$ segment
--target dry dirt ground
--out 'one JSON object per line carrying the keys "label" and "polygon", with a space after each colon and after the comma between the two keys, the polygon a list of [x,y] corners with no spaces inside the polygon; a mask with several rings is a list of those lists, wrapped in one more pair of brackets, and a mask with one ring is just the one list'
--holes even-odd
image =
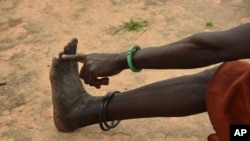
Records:
{"label": "dry dirt ground", "polygon": [[[151,46],[156,46],[170,43],[198,32],[222,30],[230,28],[243,23],[250,22],[250,0],[244,0],[130,0],[15,0],[0,0],[0,81],[7,81],[6,85],[0,87],[0,141],[7,141],[81,141],[117,140],[126,141],[204,141],[209,133],[214,132],[206,113],[180,118],[161,118],[139,119],[122,121],[120,125],[112,131],[104,132],[100,130],[98,125],[94,125],[77,130],[71,133],[64,133],[57,131],[53,123],[52,111],[51,92],[49,77],[49,72],[52,58],[57,55],[71,38],[76,37],[79,39],[79,52],[83,53],[104,52],[117,52],[126,51],[128,47],[133,44],[138,44],[143,48]],[[123,91],[131,89],[160,80],[201,71],[204,67],[200,69],[186,70],[145,70],[136,74],[126,70],[120,74],[111,78],[111,84],[102,88],[99,90],[86,86],[88,91],[94,95],[104,95],[106,92],[116,90]],[[114,28],[131,18],[150,18],[150,24],[144,32],[120,32],[115,35],[112,34]],[[214,27],[206,27],[207,21],[213,21]]]}

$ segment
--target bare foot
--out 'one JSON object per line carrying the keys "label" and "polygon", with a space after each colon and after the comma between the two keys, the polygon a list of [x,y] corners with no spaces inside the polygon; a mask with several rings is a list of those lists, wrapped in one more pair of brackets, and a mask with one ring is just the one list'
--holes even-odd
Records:
{"label": "bare foot", "polygon": [[[99,122],[98,121],[100,104],[102,99],[99,97],[93,97],[88,94],[83,87],[82,83],[79,77],[78,70],[78,65],[76,62],[66,61],[57,58],[53,58],[52,65],[50,72],[50,79],[52,91],[53,109],[53,114],[55,126],[61,131],[66,132],[72,131],[78,128]],[[63,52],[59,54],[59,56],[63,54],[76,54],[77,44],[77,39],[72,39],[65,48]]]}

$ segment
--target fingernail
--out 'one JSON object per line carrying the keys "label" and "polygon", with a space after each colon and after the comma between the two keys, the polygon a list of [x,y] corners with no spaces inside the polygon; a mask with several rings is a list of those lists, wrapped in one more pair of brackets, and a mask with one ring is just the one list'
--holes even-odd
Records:
{"label": "fingernail", "polygon": [[60,56],[62,57],[60,58],[65,59],[66,55],[65,56],[64,54]]}

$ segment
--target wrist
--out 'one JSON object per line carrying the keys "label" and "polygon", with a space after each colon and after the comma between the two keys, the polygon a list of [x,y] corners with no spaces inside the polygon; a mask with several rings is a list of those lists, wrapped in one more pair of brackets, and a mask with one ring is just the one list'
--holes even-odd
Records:
{"label": "wrist", "polygon": [[142,70],[137,68],[134,66],[133,60],[133,56],[136,51],[141,49],[138,45],[134,45],[130,47],[127,54],[127,60],[128,66],[131,70],[131,71],[135,72],[139,72]]}
{"label": "wrist", "polygon": [[127,59],[126,61],[127,56],[127,52],[121,52],[123,53],[118,53],[115,58],[114,58],[116,63],[118,67],[118,69],[123,70],[128,68]]}

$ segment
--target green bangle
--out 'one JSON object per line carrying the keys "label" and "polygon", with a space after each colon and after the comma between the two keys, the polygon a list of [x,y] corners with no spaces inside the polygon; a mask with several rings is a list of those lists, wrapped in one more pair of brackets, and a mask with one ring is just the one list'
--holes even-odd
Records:
{"label": "green bangle", "polygon": [[130,47],[127,53],[127,61],[128,65],[131,70],[131,71],[135,72],[139,72],[142,70],[140,69],[135,68],[132,62],[132,57],[134,52],[141,49],[139,46],[135,45],[134,45]]}

